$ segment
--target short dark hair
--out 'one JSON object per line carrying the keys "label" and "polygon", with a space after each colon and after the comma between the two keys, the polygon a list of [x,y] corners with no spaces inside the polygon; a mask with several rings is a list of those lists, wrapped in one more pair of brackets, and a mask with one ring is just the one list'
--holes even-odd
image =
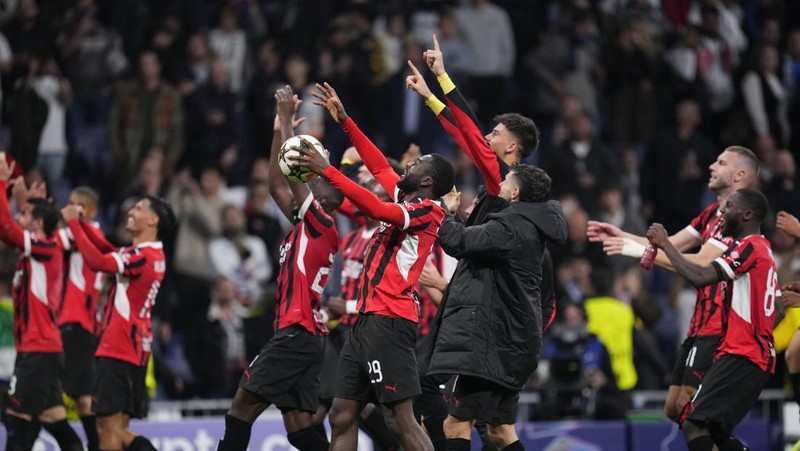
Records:
{"label": "short dark hair", "polygon": [[517,139],[517,143],[521,150],[521,154],[523,158],[531,155],[537,148],[539,144],[539,130],[534,121],[526,117],[516,113],[506,113],[494,117],[495,122],[502,123],[509,132]]}
{"label": "short dark hair", "polygon": [[748,148],[741,146],[728,146],[725,150],[736,154],[740,159],[743,164],[747,167],[748,171],[750,185],[754,184],[760,172],[760,163],[758,158],[754,152]]}
{"label": "short dark hair", "polygon": [[440,154],[433,153],[429,155],[431,158],[428,162],[429,166],[428,173],[433,179],[433,195],[435,199],[443,196],[451,191],[455,183],[455,171],[451,163]]}
{"label": "short dark hair", "polygon": [[518,185],[520,193],[519,202],[542,202],[549,199],[551,187],[551,179],[545,170],[532,165],[522,164],[518,164],[511,169]]}
{"label": "short dark hair", "polygon": [[86,186],[78,186],[73,189],[72,193],[80,195],[85,197],[89,199],[93,203],[95,207],[99,206],[99,202],[100,198],[96,190],[90,187]]}
{"label": "short dark hair", "polygon": [[147,195],[142,198],[149,201],[151,211],[156,214],[159,219],[157,230],[157,235],[159,239],[163,239],[174,228],[177,221],[173,210],[169,203],[164,199],[160,197],[152,195]]}
{"label": "short dark hair", "polygon": [[757,190],[747,188],[743,188],[736,191],[742,202],[742,206],[744,209],[751,210],[759,223],[763,222],[766,217],[769,206],[768,200],[763,193]]}
{"label": "short dark hair", "polygon": [[60,218],[60,214],[53,204],[53,203],[45,199],[39,198],[30,198],[26,201],[31,207],[31,215],[33,219],[42,219],[44,232],[47,237],[50,237],[55,231],[58,225]]}
{"label": "short dark hair", "polygon": [[328,180],[322,177],[317,177],[309,186],[315,198],[324,198],[326,202],[325,203],[327,207],[334,210],[339,208],[344,201],[344,197],[343,193],[330,184]]}

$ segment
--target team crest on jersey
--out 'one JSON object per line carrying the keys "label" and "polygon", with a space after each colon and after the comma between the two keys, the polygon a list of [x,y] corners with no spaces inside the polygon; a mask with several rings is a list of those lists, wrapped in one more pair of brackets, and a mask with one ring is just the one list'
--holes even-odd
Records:
{"label": "team crest on jersey", "polygon": [[735,250],[731,252],[730,257],[735,260],[739,258],[740,255],[738,251]]}

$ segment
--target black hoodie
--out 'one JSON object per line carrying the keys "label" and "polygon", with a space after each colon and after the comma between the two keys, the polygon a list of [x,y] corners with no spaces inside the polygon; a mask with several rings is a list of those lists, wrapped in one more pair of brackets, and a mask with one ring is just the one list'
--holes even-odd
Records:
{"label": "black hoodie", "polygon": [[565,217],[557,201],[537,203],[513,202],[497,213],[490,214],[482,224],[468,227],[453,217],[446,217],[440,229],[440,242],[444,251],[460,260],[459,271],[465,273],[454,279],[448,290],[448,302],[444,304],[437,318],[439,322],[432,338],[432,352],[424,354],[420,367],[428,374],[456,374],[480,377],[514,390],[520,389],[537,365],[541,345],[542,323],[542,267],[546,240],[563,245],[567,236]]}

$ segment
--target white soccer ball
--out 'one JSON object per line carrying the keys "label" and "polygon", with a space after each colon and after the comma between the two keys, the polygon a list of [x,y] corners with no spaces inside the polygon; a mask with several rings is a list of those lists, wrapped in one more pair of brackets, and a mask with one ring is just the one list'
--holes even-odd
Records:
{"label": "white soccer ball", "polygon": [[318,152],[327,158],[327,153],[324,147],[320,141],[311,135],[297,135],[288,139],[282,144],[279,155],[279,165],[283,173],[289,181],[296,183],[306,183],[315,179],[318,175],[306,167],[298,165],[296,161],[291,160],[290,157],[300,156],[300,153],[294,149],[304,145],[301,138],[311,143]]}

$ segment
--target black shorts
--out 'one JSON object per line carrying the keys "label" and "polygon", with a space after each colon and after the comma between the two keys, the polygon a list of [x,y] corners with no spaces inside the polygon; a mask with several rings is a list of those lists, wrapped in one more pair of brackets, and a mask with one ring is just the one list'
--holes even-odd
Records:
{"label": "black shorts", "polygon": [[716,441],[729,437],[735,427],[747,414],[758,398],[770,375],[745,357],[733,355],[723,355],[714,362],[694,397],[687,407],[686,419],[709,429]]}
{"label": "black shorts", "polygon": [[37,416],[47,409],[59,405],[63,405],[62,390],[59,375],[62,365],[63,354],[61,352],[51,353],[21,352],[16,355],[14,372],[11,379],[9,390],[8,408],[17,412],[33,416]]}
{"label": "black shorts", "polygon": [[71,323],[60,326],[64,350],[64,369],[61,377],[64,390],[69,396],[75,399],[79,397],[93,394],[95,378],[95,353],[98,341],[96,337],[76,323]]}
{"label": "black shorts", "polygon": [[720,341],[720,336],[699,336],[697,337],[687,337],[681,345],[673,370],[670,385],[679,386],[683,385],[698,388],[712,364]]}
{"label": "black shorts", "polygon": [[416,324],[406,319],[370,314],[360,315],[347,340],[341,353],[336,376],[335,397],[356,400],[367,403],[390,404],[418,396],[421,392],[414,348],[416,340]]}
{"label": "black shorts", "polygon": [[323,362],[319,378],[320,382],[319,399],[320,403],[328,407],[332,405],[334,394],[336,375],[340,353],[349,334],[351,327],[340,324],[337,327],[331,330],[329,335],[325,337],[325,346]]}
{"label": "black shorts", "polygon": [[148,400],[146,384],[147,366],[138,366],[122,360],[104,357],[97,357],[96,362],[96,379],[93,396],[93,410],[97,415],[102,416],[123,413],[133,418],[142,418],[146,416]]}
{"label": "black shorts", "polygon": [[301,326],[293,325],[277,331],[245,371],[238,386],[260,397],[268,404],[274,404],[283,412],[297,410],[311,412],[316,412],[318,403],[319,389],[319,376],[322,365],[325,341],[323,337],[314,335]]}
{"label": "black shorts", "polygon": [[519,391],[507,388],[482,378],[471,376],[457,375],[452,377],[446,386],[444,396],[448,409],[449,414],[461,420],[475,420],[480,419],[493,426],[516,423],[519,397]]}

